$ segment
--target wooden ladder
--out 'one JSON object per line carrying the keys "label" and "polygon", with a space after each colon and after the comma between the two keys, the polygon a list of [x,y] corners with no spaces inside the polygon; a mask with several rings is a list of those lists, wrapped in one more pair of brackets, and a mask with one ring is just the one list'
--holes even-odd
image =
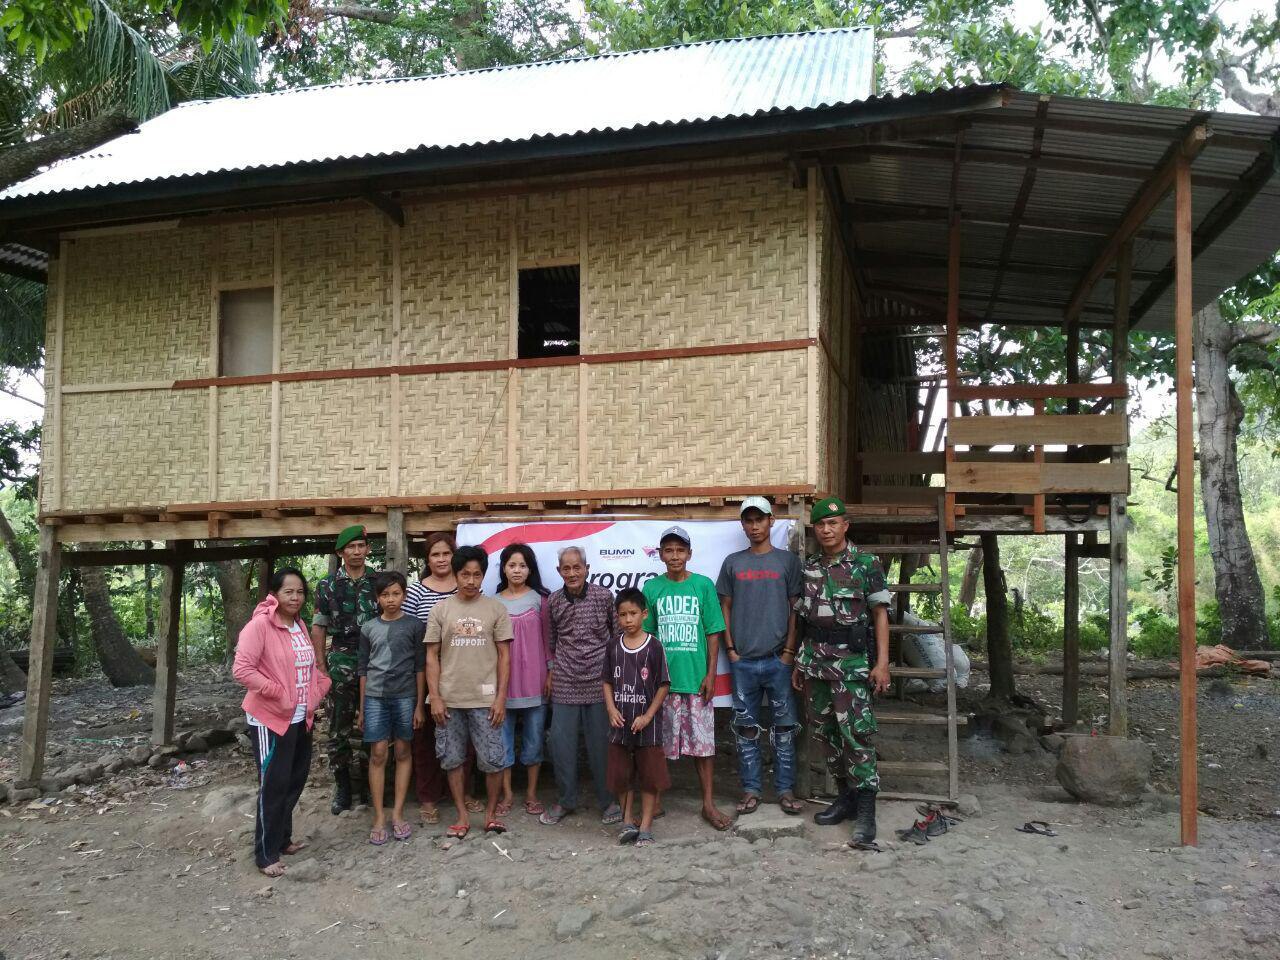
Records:
{"label": "wooden ladder", "polygon": [[[879,761],[879,769],[882,774],[916,777],[946,777],[947,795],[883,791],[880,795],[883,799],[954,803],[959,793],[958,746],[958,722],[954,677],[949,569],[950,548],[944,504],[940,497],[936,515],[922,524],[919,516],[898,520],[887,515],[877,526],[877,532],[900,535],[911,542],[888,544],[858,544],[860,550],[882,557],[887,568],[890,555],[899,557],[899,583],[890,583],[888,588],[895,596],[890,617],[890,672],[901,697],[902,681],[910,679],[945,679],[946,714],[933,710],[900,710],[875,708],[877,723],[928,726],[946,726],[947,753],[945,761]],[[941,634],[944,640],[945,669],[910,667],[903,662],[900,638],[912,634]],[[919,626],[903,623],[911,594],[932,594],[938,596],[941,613],[940,621]],[[938,582],[909,583],[910,577],[902,577],[902,561],[911,556],[937,556]]]}

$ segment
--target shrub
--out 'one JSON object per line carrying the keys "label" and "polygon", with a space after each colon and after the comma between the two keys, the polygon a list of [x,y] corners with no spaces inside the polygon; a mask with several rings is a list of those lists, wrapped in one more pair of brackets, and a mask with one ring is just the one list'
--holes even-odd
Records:
{"label": "shrub", "polygon": [[1179,649],[1178,627],[1176,623],[1161,612],[1153,608],[1146,608],[1136,612],[1131,619],[1138,629],[1137,633],[1132,636],[1130,646],[1135,655],[1146,658],[1163,659],[1177,656]]}

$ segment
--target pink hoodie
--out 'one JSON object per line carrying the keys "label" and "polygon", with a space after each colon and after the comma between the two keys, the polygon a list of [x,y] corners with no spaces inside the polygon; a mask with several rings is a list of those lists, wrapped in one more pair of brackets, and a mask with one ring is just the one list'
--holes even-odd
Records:
{"label": "pink hoodie", "polygon": [[[295,655],[287,628],[279,623],[274,614],[278,606],[276,596],[268,595],[256,608],[252,617],[239,635],[233,666],[233,677],[248,690],[242,707],[278,736],[286,733],[297,705]],[[314,721],[315,709],[331,687],[331,679],[317,665],[311,672],[307,698],[306,726],[310,729]]]}

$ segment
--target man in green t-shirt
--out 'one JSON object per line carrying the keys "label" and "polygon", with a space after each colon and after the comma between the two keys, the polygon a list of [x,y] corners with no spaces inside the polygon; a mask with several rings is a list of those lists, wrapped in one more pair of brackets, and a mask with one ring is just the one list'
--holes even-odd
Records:
{"label": "man in green t-shirt", "polygon": [[702,817],[717,830],[727,830],[733,821],[716,807],[713,798],[713,768],[715,748],[714,695],[715,669],[724,622],[715,586],[709,578],[686,569],[692,554],[690,534],[678,525],[664,531],[658,545],[667,573],[647,581],[642,589],[649,607],[643,629],[659,638],[666,655],[672,686],[662,708],[663,742],[667,759],[674,760],[686,755],[693,758],[702,791]]}

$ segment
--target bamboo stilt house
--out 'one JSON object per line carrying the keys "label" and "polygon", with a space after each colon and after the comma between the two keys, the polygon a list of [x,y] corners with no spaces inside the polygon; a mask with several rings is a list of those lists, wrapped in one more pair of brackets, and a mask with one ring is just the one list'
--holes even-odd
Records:
{"label": "bamboo stilt house", "polygon": [[[1107,555],[1113,566],[1113,728],[1123,733],[1124,507],[1128,484],[1124,337],[1133,325],[1167,331],[1280,247],[1277,120],[1038,95],[982,84],[901,97],[875,95],[871,31],[841,29],[710,43],[428,78],[357,83],[182,105],[127,136],[0,192],[0,242],[24,250],[21,271],[48,270],[47,409],[41,469],[42,572],[32,662],[53,628],[47,608],[64,546],[79,545],[70,562],[118,562],[92,543],[164,540],[170,563],[214,550],[270,559],[283,538],[321,537],[357,520],[387,535],[394,561],[403,562],[409,537],[474,516],[576,512],[734,516],[733,500],[763,492],[799,516],[811,497],[841,493],[866,532],[941,520],[945,539],[981,531],[1063,534],[1069,558]],[[1065,328],[1062,371],[1045,384],[973,381],[959,346],[961,329],[986,324]],[[1080,329],[1114,331],[1110,381],[1080,384]],[[26,774],[40,767],[47,681],[34,669]]]}

